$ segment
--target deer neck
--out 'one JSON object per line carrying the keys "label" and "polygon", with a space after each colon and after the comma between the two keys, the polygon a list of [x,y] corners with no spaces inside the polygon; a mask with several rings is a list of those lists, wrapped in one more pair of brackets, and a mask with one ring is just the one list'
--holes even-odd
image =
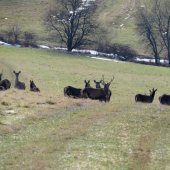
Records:
{"label": "deer neck", "polygon": [[16,84],[18,84],[19,80],[18,76],[17,78],[16,76],[15,83]]}
{"label": "deer neck", "polygon": [[150,98],[154,99],[155,92],[149,96],[152,97]]}
{"label": "deer neck", "polygon": [[104,88],[105,93],[108,93],[109,89],[110,88]]}

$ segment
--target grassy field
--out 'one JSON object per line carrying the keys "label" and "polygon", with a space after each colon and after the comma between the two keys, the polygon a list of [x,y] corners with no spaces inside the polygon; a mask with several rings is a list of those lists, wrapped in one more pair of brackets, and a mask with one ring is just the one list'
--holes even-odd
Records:
{"label": "grassy field", "polygon": [[[8,78],[12,83],[12,89],[0,92],[0,163],[0,169],[71,169],[126,169],[137,170],[151,169],[153,170],[170,169],[170,126],[169,107],[160,105],[158,97],[164,93],[169,94],[170,89],[169,85],[170,81],[169,68],[142,65],[130,63],[119,63],[108,61],[95,60],[82,55],[37,49],[8,47],[0,46],[0,70],[3,70],[3,78]],[[110,86],[112,94],[110,103],[102,103],[98,101],[93,101],[89,99],[78,99],[76,100],[64,97],[63,92],[63,88],[68,85],[80,88],[84,88],[84,80],[90,80],[93,87],[95,86],[93,79],[100,80],[103,74],[106,82],[111,80],[114,75],[114,80]],[[136,93],[148,94],[151,88],[158,88],[155,98],[152,104],[135,103],[134,97]],[[17,72],[21,69],[20,80],[26,82],[26,91],[20,91],[13,88],[15,79],[13,69]],[[39,89],[40,87],[41,93],[34,93],[29,91],[29,82],[32,78]]]}
{"label": "grassy field", "polygon": [[[134,49],[141,54],[146,54],[146,50],[144,46],[141,46],[140,40],[140,36],[138,34],[135,29],[135,13],[139,4],[143,4],[141,3],[145,0],[106,0],[102,0],[99,9],[99,15],[98,19],[101,24],[103,28],[105,28],[108,32],[105,39],[109,39],[113,43],[121,43],[130,45]],[[43,19],[47,11],[53,4],[54,0],[1,0],[0,3],[0,35],[2,30],[7,30],[10,25],[16,24],[21,27],[22,31],[28,31],[35,32],[38,40],[38,44],[57,45],[47,38],[49,38],[48,32],[45,29],[44,22],[43,24]],[[120,26],[123,24],[123,27]],[[128,18],[126,17],[131,16]]]}

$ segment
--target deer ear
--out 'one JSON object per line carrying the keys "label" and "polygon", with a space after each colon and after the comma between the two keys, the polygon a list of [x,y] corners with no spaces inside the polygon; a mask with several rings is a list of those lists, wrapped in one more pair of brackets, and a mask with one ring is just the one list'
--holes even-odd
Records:
{"label": "deer ear", "polygon": [[93,81],[96,83],[96,80]]}
{"label": "deer ear", "polygon": [[15,71],[12,72],[15,73]]}
{"label": "deer ear", "polygon": [[87,83],[85,79],[84,81],[86,83]]}
{"label": "deer ear", "polygon": [[21,71],[18,72],[21,73]]}
{"label": "deer ear", "polygon": [[87,82],[90,83],[90,80]]}

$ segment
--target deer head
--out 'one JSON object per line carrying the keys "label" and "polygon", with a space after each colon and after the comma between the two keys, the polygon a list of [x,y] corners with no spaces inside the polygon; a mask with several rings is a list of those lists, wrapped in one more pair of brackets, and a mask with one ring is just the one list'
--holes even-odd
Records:
{"label": "deer head", "polygon": [[102,84],[104,87],[105,88],[109,88],[109,87],[111,83],[114,79],[114,75],[110,82],[106,83],[105,84],[104,78],[104,74],[102,77]]}
{"label": "deer head", "polygon": [[98,82],[95,80],[94,81],[95,85],[96,83],[96,88],[101,88],[100,85],[101,82],[102,84],[102,80]]}
{"label": "deer head", "polygon": [[84,79],[85,85],[85,87],[91,87],[90,84],[90,79],[88,82],[85,80]]}
{"label": "deer head", "polygon": [[150,95],[151,97],[154,93],[155,95],[155,93],[157,90],[158,89],[154,90],[154,87],[151,92],[151,90],[148,91],[150,91]]}

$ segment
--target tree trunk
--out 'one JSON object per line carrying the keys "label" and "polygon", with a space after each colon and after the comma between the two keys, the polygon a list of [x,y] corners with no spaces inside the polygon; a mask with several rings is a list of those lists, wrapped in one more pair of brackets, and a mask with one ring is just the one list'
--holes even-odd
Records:
{"label": "tree trunk", "polygon": [[170,50],[168,46],[168,54],[169,66],[170,68]]}

